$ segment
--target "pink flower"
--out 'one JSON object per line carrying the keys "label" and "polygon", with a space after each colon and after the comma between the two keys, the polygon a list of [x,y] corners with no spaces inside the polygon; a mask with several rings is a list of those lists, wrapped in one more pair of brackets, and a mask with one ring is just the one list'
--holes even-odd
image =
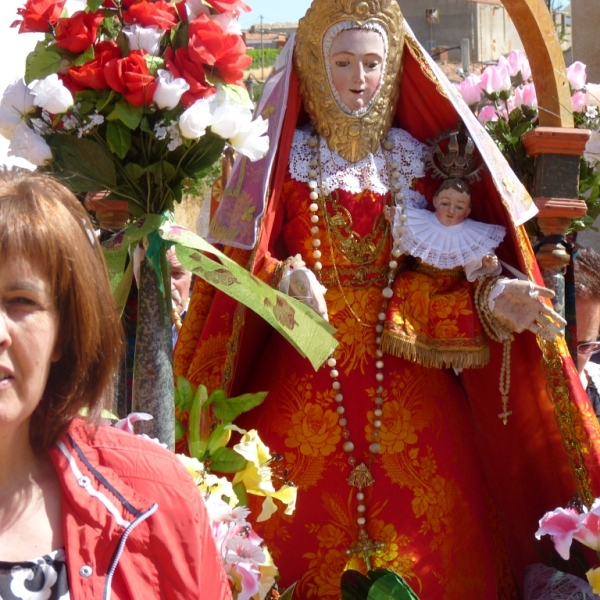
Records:
{"label": "pink flower", "polygon": [[481,85],[483,90],[489,94],[499,93],[506,90],[510,90],[512,86],[509,73],[507,68],[500,65],[496,66],[488,66],[481,75]]}
{"label": "pink flower", "polygon": [[568,508],[567,509],[557,508],[556,510],[546,513],[539,523],[540,527],[535,534],[536,538],[540,539],[542,535],[550,535],[554,543],[556,550],[563,559],[568,560],[570,555],[570,548],[574,534],[578,532],[580,525],[580,515],[576,510]]}
{"label": "pink flower", "polygon": [[498,121],[499,117],[497,111],[495,107],[491,105],[485,105],[479,112],[478,117],[479,121],[483,124],[487,123],[489,121]]}
{"label": "pink flower", "polygon": [[525,81],[531,77],[531,70],[529,62],[525,54],[521,51],[517,50],[513,50],[503,61],[503,56],[499,61],[499,65],[501,61],[507,68],[511,77],[516,77],[520,71],[522,78]]}
{"label": "pink flower", "polygon": [[572,102],[572,110],[575,112],[583,112],[586,107],[586,96],[584,92],[578,91],[573,94],[571,98]]}
{"label": "pink flower", "polygon": [[580,526],[578,531],[572,537],[586,546],[597,551],[600,550],[600,500],[598,497],[594,502],[589,512],[580,515]]}
{"label": "pink flower", "polygon": [[139,413],[135,412],[129,414],[126,418],[119,421],[114,424],[114,427],[121,429],[129,433],[133,434],[134,432],[133,423],[143,420],[143,421],[150,420],[154,417],[146,413]]}
{"label": "pink flower", "polygon": [[533,83],[529,83],[524,86],[515,89],[515,103],[517,107],[521,107],[523,105],[533,108],[537,108],[538,106],[537,97],[535,87]]}
{"label": "pink flower", "polygon": [[480,101],[481,95],[481,76],[474,74],[470,75],[458,85],[458,88],[464,101],[469,105],[473,105]]}
{"label": "pink flower", "polygon": [[572,90],[579,90],[583,88],[586,82],[587,77],[586,72],[586,65],[580,61],[576,61],[571,65],[567,68],[567,76],[569,80]]}

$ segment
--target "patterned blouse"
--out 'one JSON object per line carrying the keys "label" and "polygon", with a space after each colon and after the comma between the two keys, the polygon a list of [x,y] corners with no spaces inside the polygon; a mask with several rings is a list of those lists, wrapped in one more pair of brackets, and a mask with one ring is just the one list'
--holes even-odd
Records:
{"label": "patterned blouse", "polygon": [[8,562],[0,561],[0,599],[5,600],[69,600],[70,598],[64,549],[59,549],[43,557],[21,562]]}

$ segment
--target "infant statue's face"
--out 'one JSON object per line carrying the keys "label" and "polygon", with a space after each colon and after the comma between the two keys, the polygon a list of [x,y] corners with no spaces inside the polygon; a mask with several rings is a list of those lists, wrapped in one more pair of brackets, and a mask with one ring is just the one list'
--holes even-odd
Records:
{"label": "infant statue's face", "polygon": [[383,40],[380,34],[372,30],[351,29],[340,32],[335,38],[332,44],[329,57],[332,82],[343,104],[352,111],[360,110],[370,102],[378,88],[381,80],[385,50]]}
{"label": "infant statue's face", "polygon": [[445,189],[440,192],[434,197],[433,201],[437,218],[440,223],[447,226],[456,225],[463,222],[465,218],[467,218],[471,211],[470,206],[471,202],[469,194],[451,188]]}

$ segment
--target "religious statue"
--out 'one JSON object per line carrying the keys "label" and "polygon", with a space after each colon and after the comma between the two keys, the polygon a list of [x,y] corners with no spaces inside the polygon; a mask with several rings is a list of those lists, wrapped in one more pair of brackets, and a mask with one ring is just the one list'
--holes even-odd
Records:
{"label": "religious statue", "polygon": [[[290,517],[279,512],[259,528],[281,572],[283,588],[297,581],[295,599],[339,600],[341,573],[346,569],[391,568],[404,577],[422,600],[518,599],[526,565],[538,561],[534,535],[541,514],[567,502],[576,491],[589,504],[599,489],[600,432],[560,335],[563,322],[547,304],[548,291],[534,282],[542,281],[522,223],[535,214],[535,206],[490,139],[405,26],[396,0],[315,0],[300,24],[292,47],[286,48],[256,110],[270,121],[271,152],[259,163],[237,162],[211,225],[211,239],[226,244],[232,257],[276,287],[290,258],[298,256],[320,283],[310,287],[316,295],[323,287],[326,312],[340,345],[318,372],[291,345],[253,314],[198,280],[175,352],[176,374],[230,394],[266,390],[266,402],[240,419],[240,427],[258,429],[271,450],[283,455],[287,478],[299,487],[297,511]],[[515,334],[511,349],[510,394],[505,394],[511,417],[496,382],[504,363],[502,343],[489,339],[489,362],[479,369],[428,368],[405,358],[385,354],[382,346],[387,304],[394,294],[394,277],[406,257],[393,243],[384,207],[432,200],[437,185],[425,171],[426,142],[462,119],[488,168],[472,186],[472,197],[487,199],[471,205],[474,220],[505,227],[506,237],[497,249],[498,257],[528,275],[528,282],[489,273],[478,282],[476,302],[489,327]]]}

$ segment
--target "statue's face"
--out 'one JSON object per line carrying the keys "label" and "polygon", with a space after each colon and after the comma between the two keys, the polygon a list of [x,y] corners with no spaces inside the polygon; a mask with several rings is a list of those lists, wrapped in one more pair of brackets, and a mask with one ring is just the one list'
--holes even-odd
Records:
{"label": "statue's face", "polygon": [[380,34],[372,30],[349,29],[341,32],[336,36],[331,46],[329,60],[332,84],[337,91],[341,102],[352,111],[356,111],[367,105],[373,98],[380,84],[382,75],[385,51],[384,42]]}

